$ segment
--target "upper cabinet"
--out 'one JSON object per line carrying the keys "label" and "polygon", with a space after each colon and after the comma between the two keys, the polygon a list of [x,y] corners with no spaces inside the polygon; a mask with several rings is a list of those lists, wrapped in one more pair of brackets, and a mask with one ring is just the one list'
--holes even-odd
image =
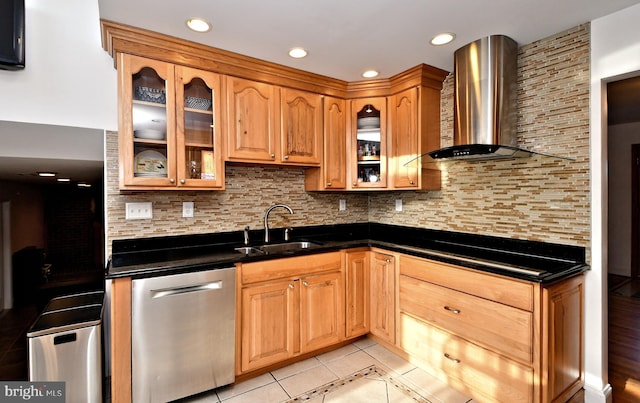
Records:
{"label": "upper cabinet", "polygon": [[323,112],[322,95],[284,88],[281,91],[281,158],[283,163],[310,165],[320,165],[322,152],[322,124]]}
{"label": "upper cabinet", "polygon": [[120,53],[119,64],[119,128],[120,188],[124,190],[173,189],[180,187],[196,189],[222,189],[224,185],[224,172],[221,151],[222,140],[219,127],[220,77],[214,73],[181,67],[172,64]]}
{"label": "upper cabinet", "polygon": [[383,97],[358,99],[350,101],[350,139],[349,156],[351,187],[357,189],[387,188],[387,140],[386,136],[387,118],[387,99]]}
{"label": "upper cabinet", "polygon": [[305,190],[313,191],[431,190],[440,188],[440,173],[436,166],[422,158],[425,153],[440,148],[440,91],[448,72],[422,64],[392,77],[351,83],[271,63],[108,21],[101,21],[103,46],[115,59],[119,74],[120,188],[124,190],[199,189],[224,189],[224,162],[305,166]]}
{"label": "upper cabinet", "polygon": [[323,157],[321,166],[317,169],[309,169],[305,170],[305,190],[345,190],[347,187],[347,151],[346,118],[347,114],[346,107],[346,101],[343,99],[325,96],[323,100]]}
{"label": "upper cabinet", "polygon": [[276,163],[280,158],[280,151],[278,145],[280,125],[279,113],[279,88],[268,84],[232,77],[226,77],[227,113],[227,159],[231,161]]}

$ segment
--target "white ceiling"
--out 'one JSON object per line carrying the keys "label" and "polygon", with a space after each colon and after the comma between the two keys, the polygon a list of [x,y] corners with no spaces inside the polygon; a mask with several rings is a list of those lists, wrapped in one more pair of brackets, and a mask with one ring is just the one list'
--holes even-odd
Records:
{"label": "white ceiling", "polygon": [[[325,0],[321,1],[287,0],[183,0],[179,1],[145,0],[98,0],[100,17],[105,19],[146,29],[346,81],[362,80],[361,73],[368,69],[377,69],[382,77],[389,77],[422,63],[452,71],[454,49],[490,34],[504,34],[524,45],[638,3],[640,0],[363,0]],[[212,22],[212,30],[203,34],[191,32],[186,27],[185,21],[191,17],[200,17]],[[429,40],[439,32],[454,32],[457,37],[453,43],[439,47],[430,46]],[[287,54],[291,47],[304,47],[309,53],[305,59],[292,60]]]}

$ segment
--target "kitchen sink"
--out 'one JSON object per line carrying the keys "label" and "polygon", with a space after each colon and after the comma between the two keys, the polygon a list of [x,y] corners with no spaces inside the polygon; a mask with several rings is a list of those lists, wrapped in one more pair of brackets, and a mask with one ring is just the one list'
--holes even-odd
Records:
{"label": "kitchen sink", "polygon": [[291,242],[276,244],[269,244],[256,247],[262,251],[268,254],[282,253],[293,252],[309,248],[320,245],[312,242],[304,241],[298,241],[296,242]]}
{"label": "kitchen sink", "polygon": [[266,253],[261,250],[255,247],[251,247],[247,246],[248,247],[240,247],[234,248],[234,250],[240,253],[247,255],[260,255]]}
{"label": "kitchen sink", "polygon": [[268,244],[256,246],[247,246],[234,248],[235,251],[247,255],[271,254],[286,253],[290,253],[318,246],[321,244],[307,241],[296,241],[294,242],[290,242],[274,244]]}

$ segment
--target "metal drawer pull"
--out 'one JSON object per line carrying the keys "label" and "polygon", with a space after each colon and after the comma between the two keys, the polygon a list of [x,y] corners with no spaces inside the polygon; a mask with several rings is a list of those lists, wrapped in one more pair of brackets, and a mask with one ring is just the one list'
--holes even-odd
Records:
{"label": "metal drawer pull", "polygon": [[309,286],[308,282],[307,281],[303,281],[303,285],[305,286]]}
{"label": "metal drawer pull", "polygon": [[294,285],[293,284],[289,284],[289,288],[293,289],[294,287]]}
{"label": "metal drawer pull", "polygon": [[457,364],[461,362],[460,360],[452,357],[447,353],[444,353],[445,358],[446,358],[451,361],[452,361]]}
{"label": "metal drawer pull", "polygon": [[451,312],[455,314],[460,314],[461,312],[460,310],[453,308],[452,308],[448,306],[444,306],[444,309]]}
{"label": "metal drawer pull", "polygon": [[209,283],[190,286],[170,288],[154,290],[150,291],[152,298],[160,298],[162,297],[176,295],[200,291],[220,289],[222,288],[222,281],[216,281]]}

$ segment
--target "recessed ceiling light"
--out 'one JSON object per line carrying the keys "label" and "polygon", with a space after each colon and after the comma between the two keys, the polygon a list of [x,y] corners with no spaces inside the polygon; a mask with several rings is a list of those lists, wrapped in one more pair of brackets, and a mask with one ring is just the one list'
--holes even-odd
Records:
{"label": "recessed ceiling light", "polygon": [[302,58],[306,56],[307,55],[307,51],[305,49],[301,48],[297,47],[299,48],[294,48],[289,51],[289,56],[293,58]]}
{"label": "recessed ceiling light", "polygon": [[444,45],[449,43],[455,39],[455,34],[451,33],[441,33],[432,38],[430,43],[433,45],[437,46]]}
{"label": "recessed ceiling light", "polygon": [[375,70],[368,70],[363,73],[362,72],[362,77],[367,78],[372,78],[378,76],[379,72]]}
{"label": "recessed ceiling light", "polygon": [[57,181],[60,182],[70,182],[71,179],[69,178],[57,178]]}
{"label": "recessed ceiling light", "polygon": [[188,28],[196,32],[198,32],[202,33],[207,32],[211,30],[211,24],[205,20],[200,18],[189,18],[186,23]]}
{"label": "recessed ceiling light", "polygon": [[78,187],[89,188],[93,185],[85,183],[84,183],[78,183],[77,185]]}
{"label": "recessed ceiling light", "polygon": [[55,177],[56,175],[56,173],[54,172],[37,172],[37,174],[41,177]]}

